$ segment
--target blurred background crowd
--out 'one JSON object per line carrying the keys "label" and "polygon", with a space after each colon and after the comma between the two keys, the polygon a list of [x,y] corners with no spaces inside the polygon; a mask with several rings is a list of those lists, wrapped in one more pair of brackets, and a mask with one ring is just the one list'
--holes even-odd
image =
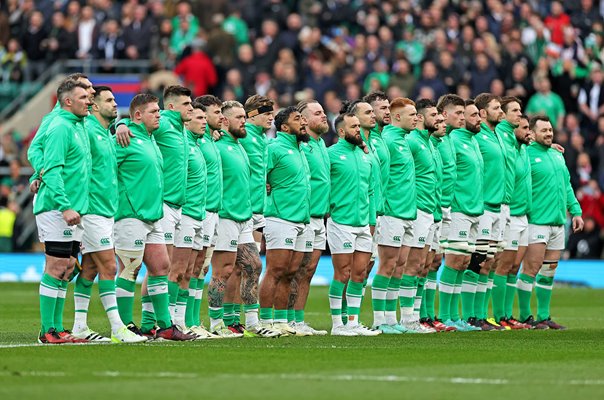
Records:
{"label": "blurred background crowd", "polygon": [[[568,258],[601,258],[603,244],[604,202],[604,90],[604,1],[587,0],[546,1],[542,0],[321,0],[192,0],[187,2],[168,0],[0,0],[0,84],[25,84],[39,77],[51,62],[63,59],[100,60],[96,73],[120,73],[118,60],[149,61],[145,70],[132,69],[128,72],[142,72],[143,87],[153,73],[170,71],[199,96],[210,92],[224,99],[244,100],[255,92],[273,98],[280,108],[307,98],[318,98],[333,121],[343,100],[354,100],[373,90],[383,90],[391,97],[436,98],[446,93],[456,93],[467,99],[483,92],[520,97],[528,114],[545,113],[554,121],[557,142],[563,145],[571,179],[586,217],[586,232],[569,237]],[[14,231],[19,229],[20,211],[29,200],[27,178],[19,173],[27,163],[25,152],[34,132],[27,132],[22,142],[9,133],[0,137],[0,251],[14,249]],[[326,139],[328,145],[334,141],[333,131]],[[16,249],[26,251],[31,241]]]}

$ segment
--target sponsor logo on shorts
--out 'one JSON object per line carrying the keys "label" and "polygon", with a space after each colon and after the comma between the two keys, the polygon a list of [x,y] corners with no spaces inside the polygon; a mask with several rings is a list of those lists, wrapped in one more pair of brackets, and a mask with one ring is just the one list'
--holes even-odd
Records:
{"label": "sponsor logo on shorts", "polygon": [[401,237],[399,236],[394,236],[393,239],[393,241],[397,242],[401,242]]}
{"label": "sponsor logo on shorts", "polygon": [[512,243],[513,246],[518,246],[519,242],[518,240],[513,240]]}
{"label": "sponsor logo on shorts", "polygon": [[103,245],[110,245],[111,241],[110,242],[110,238],[108,238],[104,237],[106,238],[101,238],[100,240],[100,244]]}
{"label": "sponsor logo on shorts", "polygon": [[540,234],[541,235],[537,235],[537,239],[545,239],[545,236]]}
{"label": "sponsor logo on shorts", "polygon": [[173,234],[169,232],[165,232],[164,235],[165,240],[172,240],[173,236]]}
{"label": "sponsor logo on shorts", "polygon": [[230,243],[230,245],[234,247],[238,246],[238,241],[236,240],[231,240]]}
{"label": "sponsor logo on shorts", "polygon": [[135,240],[134,243],[135,247],[143,247],[144,242],[142,241],[144,240]]}
{"label": "sponsor logo on shorts", "polygon": [[482,234],[484,235],[488,235],[490,234],[490,230],[487,228],[483,229],[482,230]]}
{"label": "sponsor logo on shorts", "polygon": [[73,235],[73,231],[70,229],[65,229],[63,233],[63,236],[70,237],[74,236]]}
{"label": "sponsor logo on shorts", "polygon": [[419,239],[418,239],[420,243],[425,243],[425,239],[427,238],[423,237],[419,237]]}
{"label": "sponsor logo on shorts", "polygon": [[190,236],[185,236],[184,238],[184,242],[187,243],[193,243],[193,238]]}
{"label": "sponsor logo on shorts", "polygon": [[203,239],[204,241],[208,241],[210,240],[210,236],[208,235],[203,235]]}
{"label": "sponsor logo on shorts", "polygon": [[291,238],[285,238],[285,244],[288,245],[292,245],[294,244],[294,240]]}
{"label": "sponsor logo on shorts", "polygon": [[468,235],[467,231],[459,231],[459,237],[462,237],[467,238],[468,236]]}
{"label": "sponsor logo on shorts", "polygon": [[312,248],[313,246],[313,242],[311,241],[306,241],[306,248]]}
{"label": "sponsor logo on shorts", "polygon": [[346,249],[352,249],[352,243],[350,242],[344,242],[343,244],[343,248]]}

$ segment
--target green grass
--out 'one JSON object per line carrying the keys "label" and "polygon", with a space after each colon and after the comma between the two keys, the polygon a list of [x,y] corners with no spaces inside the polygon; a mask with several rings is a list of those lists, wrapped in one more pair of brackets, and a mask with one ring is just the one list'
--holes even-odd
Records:
{"label": "green grass", "polygon": [[[0,284],[0,399],[32,399],[36,398],[87,399],[126,398],[156,399],[223,398],[254,398],[373,399],[381,395],[397,398],[408,397],[481,399],[487,396],[495,398],[604,398],[604,291],[584,289],[555,289],[552,308],[557,321],[569,326],[569,331],[535,331],[386,336],[371,338],[312,337],[308,338],[244,339],[187,343],[162,343],[138,345],[109,345],[6,347],[10,344],[29,344],[34,342],[38,330],[37,284]],[[330,324],[326,288],[312,288],[306,320],[317,327],[328,329]],[[96,292],[91,301],[90,327],[108,335],[108,326]],[[66,309],[66,327],[72,324],[71,286]],[[371,322],[370,305],[364,304],[362,320]]]}

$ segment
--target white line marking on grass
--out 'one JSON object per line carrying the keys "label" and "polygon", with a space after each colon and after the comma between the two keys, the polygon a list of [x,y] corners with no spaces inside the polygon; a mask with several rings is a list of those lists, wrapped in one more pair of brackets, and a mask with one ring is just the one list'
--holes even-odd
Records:
{"label": "white line marking on grass", "polygon": [[195,373],[190,373],[168,372],[147,373],[141,372],[132,372],[110,371],[101,371],[91,373],[95,376],[104,377],[122,377],[145,378],[172,378],[189,379],[193,379],[199,377],[199,375]]}
{"label": "white line marking on grass", "polygon": [[51,348],[60,347],[84,346],[108,346],[111,344],[105,343],[99,343],[92,342],[90,343],[73,343],[51,344],[30,343],[10,344],[0,344],[0,349],[20,348],[37,347]]}

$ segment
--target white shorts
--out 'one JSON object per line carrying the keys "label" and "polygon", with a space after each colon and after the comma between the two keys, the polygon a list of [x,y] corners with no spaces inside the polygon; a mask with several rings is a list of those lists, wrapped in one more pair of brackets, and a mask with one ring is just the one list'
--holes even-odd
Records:
{"label": "white shorts", "polygon": [[450,229],[451,221],[451,207],[441,209],[442,213],[442,217],[440,231],[440,246],[441,254],[447,246],[447,242]]}
{"label": "white shorts", "polygon": [[434,216],[418,209],[417,212],[417,218],[413,222],[412,235],[408,242],[404,241],[402,245],[414,248],[423,248],[427,245],[431,244],[433,234]]}
{"label": "white shorts", "polygon": [[377,221],[376,230],[376,241],[378,245],[381,245],[393,247],[401,247],[403,244],[410,243],[413,237],[412,229],[413,229],[414,220],[406,220],[390,216],[380,216]]}
{"label": "white shorts", "polygon": [[528,246],[528,242],[529,226],[528,221],[526,216],[517,217],[512,215],[510,225],[506,232],[505,240],[506,244],[505,250],[517,251],[519,247],[524,246]]}
{"label": "white shorts", "polygon": [[216,245],[217,235],[217,230],[219,218],[218,214],[214,212],[206,211],[206,217],[203,221],[202,225],[203,237],[203,247],[210,247]]}
{"label": "white shorts", "polygon": [[86,215],[82,217],[82,223],[84,227],[81,250],[82,254],[114,249],[113,236],[114,218],[109,218],[97,215]]}
{"label": "white shorts", "polygon": [[565,246],[565,237],[564,226],[549,226],[529,224],[529,237],[528,244],[545,243],[547,250],[564,250]]}
{"label": "white shorts", "polygon": [[252,232],[253,230],[253,223],[251,217],[249,220],[242,222],[238,222],[224,218],[219,218],[217,230],[217,238],[215,247],[215,251],[237,252],[238,245],[250,243],[255,243]]}
{"label": "white shorts", "polygon": [[163,203],[163,213],[164,215],[160,222],[164,235],[165,243],[170,245],[174,244],[174,238],[177,224],[178,225],[182,217],[182,208],[178,208],[176,209],[171,207],[165,203]]}
{"label": "white shorts", "polygon": [[255,231],[266,226],[266,220],[263,214],[253,214],[252,216],[253,226],[253,230]]}
{"label": "white shorts", "polygon": [[183,215],[176,227],[174,239],[174,246],[180,248],[192,248],[196,250],[201,250],[203,245],[202,243],[203,237],[203,222],[195,219],[187,215]]}
{"label": "white shorts", "polygon": [[61,242],[82,241],[83,231],[84,229],[81,218],[81,223],[77,225],[68,225],[63,218],[62,212],[56,210],[46,211],[35,216],[36,223],[38,228],[39,239],[41,243],[48,241]]}
{"label": "white shorts", "polygon": [[499,241],[500,231],[500,224],[501,212],[497,212],[497,213],[485,210],[483,215],[479,217],[478,233],[477,240]]}
{"label": "white shorts", "polygon": [[313,248],[313,233],[307,224],[301,223],[295,223],[278,218],[268,217],[266,221],[264,232],[266,243],[266,250],[286,249],[301,252],[312,252]]}
{"label": "white shorts", "polygon": [[445,250],[445,254],[464,255],[470,256],[475,250],[475,246],[479,222],[479,217],[469,216],[462,213],[454,212],[451,215],[451,222],[450,229],[447,240],[447,246]]}
{"label": "white shorts", "polygon": [[114,223],[114,244],[116,249],[134,251],[144,249],[146,244],[165,244],[163,231],[159,221],[151,222],[143,221],[133,218],[125,218]]}
{"label": "white shorts", "polygon": [[506,236],[506,232],[509,230],[511,223],[510,207],[506,204],[502,204],[501,206],[500,225],[500,234],[498,240],[499,242],[504,241]]}
{"label": "white shorts", "polygon": [[314,236],[313,241],[313,250],[326,250],[326,229],[325,224],[323,218],[313,218],[311,217],[309,229],[313,236]]}
{"label": "white shorts", "polygon": [[433,225],[433,233],[432,242],[430,246],[430,251],[434,251],[438,254],[442,254],[440,243],[440,233],[442,226],[442,221],[438,221],[440,222],[435,222]]}
{"label": "white shorts", "polygon": [[369,225],[361,227],[354,227],[335,223],[330,217],[327,222],[327,239],[332,254],[348,254],[356,251],[370,253],[372,252],[372,237],[370,231]]}

